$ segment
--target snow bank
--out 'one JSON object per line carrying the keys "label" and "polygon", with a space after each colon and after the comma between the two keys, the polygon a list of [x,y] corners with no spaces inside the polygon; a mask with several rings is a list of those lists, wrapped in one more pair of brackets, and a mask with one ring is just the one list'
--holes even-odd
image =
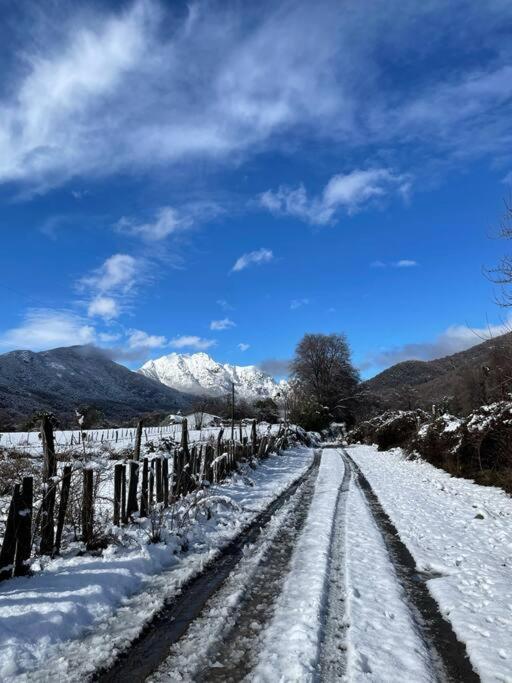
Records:
{"label": "snow bank", "polygon": [[421,461],[406,460],[401,451],[381,452],[370,446],[350,447],[350,454],[363,471],[414,558],[419,570],[433,575],[427,585],[446,619],[450,621],[459,640],[465,642],[472,665],[483,681],[512,682],[512,500],[502,490],[477,485],[470,481],[450,477],[447,473]]}

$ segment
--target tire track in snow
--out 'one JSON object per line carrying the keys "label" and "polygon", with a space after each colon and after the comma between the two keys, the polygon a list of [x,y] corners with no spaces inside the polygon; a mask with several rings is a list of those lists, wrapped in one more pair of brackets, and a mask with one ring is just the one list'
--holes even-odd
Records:
{"label": "tire track in snow", "polygon": [[346,517],[347,498],[352,476],[350,467],[345,464],[343,480],[339,490],[333,522],[330,559],[327,577],[325,613],[321,634],[319,660],[321,669],[320,680],[327,682],[341,681],[346,672],[346,632],[348,625],[346,610]]}
{"label": "tire track in snow", "polygon": [[167,659],[171,646],[185,634],[188,628],[200,614],[208,600],[224,583],[244,556],[245,550],[257,541],[261,533],[280,509],[294,496],[299,488],[311,478],[316,479],[320,462],[320,451],[317,451],[310,467],[284,491],[236,538],[224,548],[220,557],[201,574],[196,576],[185,586],[180,594],[165,606],[148,627],[127,651],[123,652],[110,668],[97,672],[92,680],[104,683],[116,683],[121,680],[125,683],[139,683],[149,677]]}
{"label": "tire track in snow", "polygon": [[[213,665],[205,667],[193,680],[224,683],[243,680],[250,672],[256,663],[260,646],[259,635],[273,615],[274,602],[282,587],[297,539],[303,529],[311,503],[315,486],[316,476],[312,476],[305,482],[299,496],[294,500],[293,505],[281,522],[280,526],[254,570],[238,605],[238,614],[208,653],[208,659]],[[232,578],[236,585],[237,578],[235,574]]]}
{"label": "tire track in snow", "polygon": [[478,683],[480,679],[471,666],[464,644],[457,639],[448,621],[444,619],[422,576],[418,573],[414,559],[406,546],[401,540],[394,525],[384,510],[367,479],[345,449],[340,449],[347,468],[351,468],[358,488],[375,523],[386,545],[387,551],[403,590],[415,626],[429,653],[433,672],[437,681],[460,683]]}

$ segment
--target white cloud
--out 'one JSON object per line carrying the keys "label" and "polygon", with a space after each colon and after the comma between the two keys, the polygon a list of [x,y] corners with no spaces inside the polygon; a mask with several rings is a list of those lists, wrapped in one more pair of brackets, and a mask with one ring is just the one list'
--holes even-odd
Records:
{"label": "white cloud", "polygon": [[115,254],[107,259],[92,275],[82,279],[79,284],[83,287],[88,288],[102,294],[108,293],[113,291],[128,292],[134,285],[136,281],[138,273],[138,264],[135,258],[126,254]]}
{"label": "white cloud", "polygon": [[188,230],[199,222],[206,222],[221,215],[224,211],[219,204],[208,201],[196,201],[184,205],[178,209],[170,206],[161,207],[156,212],[154,220],[149,222],[139,222],[132,218],[123,217],[116,223],[115,227],[119,232],[123,232],[140,237],[148,241],[160,241],[174,234]]}
{"label": "white cloud", "polygon": [[192,224],[190,219],[180,215],[176,209],[167,206],[159,209],[153,222],[145,223],[137,223],[130,219],[124,217],[116,224],[116,228],[120,231],[136,235],[148,240],[153,241],[161,240],[174,233],[187,229]]}
{"label": "white cloud", "polygon": [[364,170],[354,170],[349,173],[336,175],[331,178],[319,196],[310,198],[304,186],[293,189],[283,185],[276,191],[269,190],[260,195],[259,199],[260,205],[275,215],[288,215],[312,224],[325,225],[333,223],[339,211],[344,209],[346,213],[351,214],[361,209],[363,205],[374,199],[393,193],[398,193],[405,196],[410,188],[410,180],[409,176],[397,174],[386,168]]}
{"label": "white cloud", "polygon": [[310,303],[310,300],[307,298],[303,298],[299,299],[295,299],[291,301],[290,305],[290,309],[292,310],[296,310]]}
{"label": "white cloud", "polygon": [[216,331],[220,331],[236,327],[236,323],[228,318],[223,318],[225,319],[211,321],[210,325],[210,329]]}
{"label": "white cloud", "polygon": [[89,317],[93,317],[97,316],[109,320],[118,317],[120,312],[116,302],[112,297],[96,296],[89,304],[87,313]]}
{"label": "white cloud", "polygon": [[244,343],[239,343],[238,346],[239,350],[243,352],[247,351],[250,347],[250,344]]}
{"label": "white cloud", "polygon": [[[512,9],[502,0],[457,4],[449,12],[442,0],[405,5],[398,0],[367,10],[366,3],[353,3],[341,13],[336,2],[263,3],[261,7],[215,2],[196,4],[183,16],[153,0],[136,0],[126,9],[69,11],[60,3],[48,5],[46,22],[24,21],[20,40],[14,40],[0,107],[0,182],[22,180],[43,189],[78,176],[107,174],[122,170],[141,170],[196,160],[238,163],[242,154],[280,143],[281,135],[333,141],[349,150],[366,144],[423,141],[432,155],[436,144],[453,157],[504,150],[509,139],[511,64],[503,26],[510,20]],[[415,68],[415,85],[392,78],[397,62],[423,67],[449,38],[453,48],[449,70]],[[482,59],[478,71],[467,64],[467,45],[479,44]],[[346,193],[354,190],[332,186],[336,203],[346,204]],[[463,11],[464,30],[454,35],[453,28]]]}
{"label": "white cloud", "polygon": [[229,304],[229,302],[224,299],[220,299],[216,302],[223,310],[227,311],[231,311],[235,309],[233,306]]}
{"label": "white cloud", "polygon": [[274,257],[273,253],[270,249],[262,248],[261,249],[243,254],[242,256],[238,258],[231,271],[238,272],[246,268],[251,265],[260,265],[272,261]]}
{"label": "white cloud", "polygon": [[130,329],[128,335],[128,344],[131,349],[147,349],[160,348],[166,346],[168,342],[164,336],[156,335],[151,335],[142,330],[134,329]]}
{"label": "white cloud", "polygon": [[417,261],[409,259],[403,259],[387,263],[379,260],[374,261],[370,263],[370,268],[384,268],[388,267],[397,268],[411,268],[416,267],[419,265]]}
{"label": "white cloud", "polygon": [[180,349],[185,348],[192,348],[196,350],[206,350],[210,348],[216,344],[215,340],[204,339],[197,336],[189,335],[182,335],[184,336],[177,337],[173,339],[169,342],[169,345],[174,348]]}
{"label": "white cloud", "polygon": [[30,309],[26,314],[21,325],[0,333],[0,348],[7,349],[28,349],[36,351],[49,349],[62,346],[89,344],[96,342],[96,333],[94,327],[90,325],[81,317],[69,311],[41,308],[37,309]]}

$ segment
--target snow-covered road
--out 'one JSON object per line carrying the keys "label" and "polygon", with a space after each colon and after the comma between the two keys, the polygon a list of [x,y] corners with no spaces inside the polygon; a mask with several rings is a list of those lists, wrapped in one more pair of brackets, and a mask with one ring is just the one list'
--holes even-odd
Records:
{"label": "snow-covered road", "polygon": [[[149,679],[156,682],[179,680],[190,681],[352,681],[399,682],[468,681],[478,680],[465,657],[464,645],[457,642],[448,622],[443,619],[433,598],[425,607],[426,586],[416,589],[416,584],[424,583],[407,561],[389,539],[378,502],[375,506],[361,484],[361,475],[342,449],[324,449],[318,473],[312,474],[272,519],[256,543],[246,548],[244,557],[217,592],[211,596],[185,634],[170,647],[168,655]],[[407,572],[414,572],[414,581],[408,581]]]}
{"label": "snow-covered road", "polygon": [[[512,501],[503,492],[454,478],[422,462],[406,460],[400,452],[381,453],[370,447],[324,448],[318,465],[311,467],[313,453],[304,449],[268,460],[267,471],[255,472],[262,490],[247,491],[243,481],[234,479],[224,490],[248,512],[254,509],[252,531],[240,534],[228,553],[220,554],[195,588],[193,581],[161,614],[119,661],[99,675],[98,681],[255,681],[260,682],[325,681],[424,683],[443,681],[512,683]],[[171,568],[145,581],[124,604],[84,637],[50,646],[42,639],[31,653],[19,632],[16,639],[3,638],[18,669],[10,669],[6,656],[2,657],[4,680],[56,680],[82,680],[100,663],[112,663],[116,648],[123,647],[177,587],[166,585],[175,570]],[[27,583],[26,600],[36,595],[37,583]],[[233,527],[228,526],[222,536],[235,538]],[[205,540],[199,535],[198,550]]]}

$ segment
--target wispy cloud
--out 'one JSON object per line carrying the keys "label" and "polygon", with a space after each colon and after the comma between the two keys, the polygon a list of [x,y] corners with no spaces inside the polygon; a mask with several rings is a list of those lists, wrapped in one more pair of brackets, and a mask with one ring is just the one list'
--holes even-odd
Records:
{"label": "wispy cloud", "polygon": [[433,340],[422,342],[410,343],[369,354],[359,366],[363,371],[371,368],[382,369],[406,360],[431,360],[443,357],[472,347],[483,341],[511,331],[512,327],[512,319],[502,323],[479,328],[473,328],[463,325],[454,325],[449,327]]}
{"label": "wispy cloud", "polygon": [[89,303],[87,312],[90,317],[100,317],[109,320],[113,319],[119,316],[120,312],[117,302],[112,297],[97,296]]}
{"label": "wispy cloud", "polygon": [[206,339],[197,336],[189,335],[182,335],[184,336],[176,337],[169,342],[169,346],[178,349],[191,348],[199,351],[208,349],[216,345],[216,340]]}
{"label": "wispy cloud", "polygon": [[409,268],[418,266],[418,262],[414,260],[408,259],[403,259],[393,263],[394,267],[401,268]]}
{"label": "wispy cloud", "polygon": [[97,341],[96,329],[80,316],[68,310],[60,310],[39,308],[28,310],[19,326],[7,330],[0,334],[0,348],[5,350],[18,349],[27,349],[36,351],[78,344],[91,344]]}
{"label": "wispy cloud", "polygon": [[239,257],[236,261],[232,269],[233,272],[238,272],[243,270],[252,265],[260,265],[271,262],[274,257],[272,250],[264,248],[246,253]]}
{"label": "wispy cloud", "polygon": [[136,329],[130,329],[128,335],[128,346],[132,349],[152,349],[164,347],[168,344],[167,340],[165,336],[149,334],[144,331]]}
{"label": "wispy cloud", "polygon": [[138,267],[137,260],[132,256],[125,254],[115,254],[105,260],[103,264],[90,275],[80,279],[79,286],[84,287],[99,293],[107,293],[115,291],[127,293],[133,287],[136,281],[138,272]]}
{"label": "wispy cloud", "polygon": [[309,304],[310,302],[309,298],[301,298],[299,299],[295,299],[291,301],[290,305],[290,309],[292,310],[296,310],[304,306]]}
{"label": "wispy cloud", "polygon": [[[0,182],[20,180],[42,189],[85,175],[99,176],[125,169],[145,170],[199,159],[216,163],[239,162],[241,156],[279,143],[282,137],[333,141],[348,150],[368,144],[421,142],[432,157],[439,147],[452,158],[501,152],[509,141],[510,100],[509,91],[512,69],[503,26],[511,19],[512,9],[500,0],[483,3],[457,3],[448,10],[441,0],[404,7],[399,0],[375,8],[369,17],[365,3],[354,4],[341,13],[337,2],[262,3],[253,8],[246,4],[212,2],[194,5],[180,16],[174,8],[149,0],[137,0],[121,9],[91,8],[77,13],[59,3],[48,6],[47,22],[27,21],[5,70],[7,80],[0,102]],[[450,37],[452,68],[432,73],[421,68]],[[407,79],[393,79],[395,65],[409,59],[413,67],[418,61],[418,42],[424,46],[412,89]],[[353,205],[346,179],[340,188],[332,187],[338,207]],[[479,44],[482,63],[477,70],[467,56],[467,45]],[[309,208],[301,214],[310,221],[328,221],[329,207],[319,213]],[[464,30],[454,36],[453,25],[464,23]]]}
{"label": "wispy cloud", "polygon": [[260,369],[267,373],[271,375],[278,376],[284,376],[289,374],[290,370],[290,360],[286,359],[272,358],[268,358],[259,363]]}
{"label": "wispy cloud", "polygon": [[246,343],[239,343],[238,345],[238,349],[243,352],[247,351],[250,347],[250,344]]}
{"label": "wispy cloud", "polygon": [[153,221],[141,222],[133,218],[123,217],[116,223],[115,227],[117,231],[140,237],[148,241],[160,241],[174,234],[188,230],[200,222],[206,222],[222,214],[223,210],[217,203],[203,201],[190,203],[178,208],[167,206],[157,209]]}
{"label": "wispy cloud", "polygon": [[413,268],[418,266],[420,264],[416,261],[411,259],[403,259],[396,261],[386,262],[379,260],[374,261],[370,263],[370,267],[379,269],[388,267],[395,268]]}
{"label": "wispy cloud", "polygon": [[236,327],[236,323],[228,318],[223,318],[225,319],[211,321],[210,325],[210,329],[214,331],[220,331]]}
{"label": "wispy cloud", "polygon": [[275,215],[291,216],[312,224],[323,225],[332,224],[340,211],[344,210],[347,214],[351,214],[359,210],[369,202],[389,194],[396,193],[406,196],[410,188],[411,181],[409,176],[397,174],[385,168],[363,170],[354,170],[349,173],[336,175],[331,178],[319,196],[309,197],[305,187],[301,185],[295,189],[283,185],[276,191],[269,190],[260,195],[259,199],[260,205]]}
{"label": "wispy cloud", "polygon": [[216,303],[224,310],[226,311],[230,311],[234,310],[234,308],[229,302],[224,299],[218,299]]}

